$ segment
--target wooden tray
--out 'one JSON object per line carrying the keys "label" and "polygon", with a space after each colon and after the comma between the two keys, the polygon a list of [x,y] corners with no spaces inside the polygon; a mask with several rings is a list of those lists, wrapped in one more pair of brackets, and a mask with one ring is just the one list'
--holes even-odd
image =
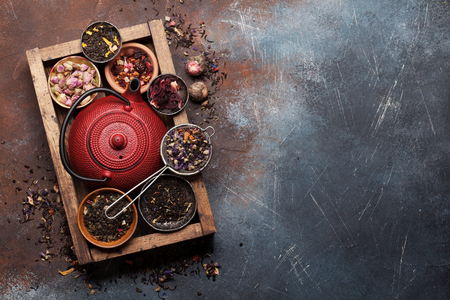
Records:
{"label": "wooden tray", "polygon": [[[198,211],[197,215],[190,224],[181,230],[170,233],[163,233],[152,231],[143,221],[139,222],[138,229],[131,240],[122,246],[109,250],[96,247],[87,242],[79,230],[77,223],[77,212],[79,204],[82,200],[91,190],[85,184],[70,176],[63,167],[59,153],[59,144],[60,126],[68,110],[61,107],[53,102],[49,93],[47,85],[48,75],[52,66],[61,58],[72,55],[82,55],[82,52],[79,40],[68,42],[41,49],[37,48],[27,50],[26,53],[49,146],[62,197],[75,250],[79,264],[85,264],[105,260],[125,255],[197,238],[216,233],[216,228],[204,182],[200,174],[188,178],[194,188],[198,203]],[[154,20],[146,23],[119,30],[124,42],[138,42],[146,45],[153,50],[157,57],[161,73],[175,73],[172,57],[167,42],[164,27],[161,20]],[[167,128],[183,123],[188,123],[187,112],[183,111],[174,117],[163,118]],[[103,84],[107,85],[106,79],[102,78]],[[103,65],[99,65],[99,69],[103,69]]]}

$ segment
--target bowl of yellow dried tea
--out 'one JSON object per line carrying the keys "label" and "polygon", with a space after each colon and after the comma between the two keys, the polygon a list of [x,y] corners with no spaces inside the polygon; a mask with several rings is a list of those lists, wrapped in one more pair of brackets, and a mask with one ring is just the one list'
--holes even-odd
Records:
{"label": "bowl of yellow dried tea", "polygon": [[96,63],[105,63],[112,60],[120,51],[122,47],[122,38],[119,31],[116,26],[108,22],[102,21],[95,22],[86,27],[81,36],[81,48],[84,55],[90,60]]}

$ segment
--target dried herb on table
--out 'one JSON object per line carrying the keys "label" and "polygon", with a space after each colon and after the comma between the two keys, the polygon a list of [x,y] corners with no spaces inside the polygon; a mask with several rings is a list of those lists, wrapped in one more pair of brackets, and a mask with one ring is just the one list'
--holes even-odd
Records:
{"label": "dried herb on table", "polygon": [[[114,219],[110,219],[106,217],[105,212],[106,208],[117,200],[122,195],[115,193],[106,193],[97,196],[91,200],[87,200],[84,210],[84,223],[91,236],[100,241],[105,242],[112,242],[118,240],[125,235],[133,221],[133,210],[132,205]],[[128,203],[124,200],[122,200],[114,205],[108,212],[109,215],[113,216],[120,212]]]}
{"label": "dried herb on table", "polygon": [[189,127],[174,128],[168,132],[167,137],[164,141],[165,153],[166,161],[176,170],[183,172],[189,172],[189,173],[197,171],[206,165],[211,154],[211,145],[209,141],[209,137],[201,130],[196,127]]}
{"label": "dried herb on table", "polygon": [[176,176],[160,176],[148,189],[142,196],[142,201],[140,201],[140,207],[143,217],[154,227],[165,230],[176,229],[180,228],[189,222],[195,212],[195,195],[190,185],[183,179]]}

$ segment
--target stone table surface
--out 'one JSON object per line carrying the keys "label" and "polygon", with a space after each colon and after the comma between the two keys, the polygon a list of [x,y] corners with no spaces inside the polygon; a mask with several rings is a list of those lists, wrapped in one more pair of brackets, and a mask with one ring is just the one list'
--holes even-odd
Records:
{"label": "stone table surface", "polygon": [[[404,0],[398,1],[253,1],[157,0],[41,1],[5,1],[0,2],[1,78],[0,129],[0,281],[1,299],[254,299],[450,299],[450,231],[450,133],[450,86],[449,82],[450,58],[450,3],[444,1]],[[196,37],[197,50],[171,47],[177,73],[188,78],[184,70],[184,52],[196,53],[208,46],[219,55],[221,71],[228,74],[216,94],[210,97],[216,110],[213,160],[203,174],[218,232],[209,240],[162,250],[162,255],[178,251],[189,260],[196,254],[222,264],[216,280],[208,279],[194,263],[187,272],[166,283],[171,288],[155,293],[156,286],[144,283],[149,274],[129,267],[152,265],[153,253],[88,266],[86,279],[79,270],[65,276],[58,274],[71,266],[58,252],[61,242],[50,250],[57,254],[49,261],[40,260],[39,253],[47,249],[39,241],[39,212],[31,222],[22,223],[23,201],[33,179],[38,179],[41,187],[52,184],[55,175],[25,51],[37,47],[42,48],[78,39],[83,29],[93,21],[104,20],[123,28],[174,15],[181,15],[187,24],[206,24],[207,38]],[[196,125],[204,120],[198,105],[189,104],[187,114]],[[167,254],[164,265],[174,263]],[[56,223],[54,236],[60,237]]]}

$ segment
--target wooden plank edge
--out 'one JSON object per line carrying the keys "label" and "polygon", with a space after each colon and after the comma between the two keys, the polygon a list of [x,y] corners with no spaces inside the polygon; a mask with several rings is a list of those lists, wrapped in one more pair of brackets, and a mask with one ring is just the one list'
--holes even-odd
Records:
{"label": "wooden plank edge", "polygon": [[[80,39],[79,39],[40,49],[41,60],[45,62],[50,60],[63,58],[64,57],[74,55],[81,55],[82,53],[81,44],[80,46],[81,32],[80,35]],[[143,23],[141,24],[121,29],[119,31],[122,37],[123,43],[134,40],[151,36],[147,23]]]}
{"label": "wooden plank edge", "polygon": [[[172,57],[167,40],[162,20],[155,20],[147,22],[152,35],[153,42],[161,73],[170,73],[175,74],[175,70]],[[201,174],[189,178],[197,197],[198,211],[203,232],[204,235],[213,234],[217,232],[204,182]],[[177,125],[185,123],[189,123],[186,111],[184,110],[173,117],[174,124]]]}
{"label": "wooden plank edge", "polygon": [[159,68],[162,74],[168,73],[175,74],[175,69],[173,63],[172,57],[167,40],[165,30],[161,19],[158,20],[153,20],[148,22],[148,27],[150,31],[155,49],[155,54],[158,60]]}
{"label": "wooden plank edge", "polygon": [[76,196],[74,186],[70,175],[65,171],[60,159],[59,152],[59,130],[58,122],[51,97],[48,91],[46,75],[44,67],[42,63],[40,49],[37,48],[26,51],[27,58],[40,110],[41,115],[47,138],[55,170],[58,180],[62,200],[65,207],[69,228],[71,233],[76,255],[80,263],[86,263],[92,260],[86,241],[79,230],[76,220],[76,213],[78,209],[78,204],[74,199]]}
{"label": "wooden plank edge", "polygon": [[122,246],[112,249],[105,249],[94,247],[91,250],[91,254],[94,262],[97,262],[121,256],[148,250],[193,239],[198,238],[203,236],[201,226],[198,222],[187,226],[181,230],[169,233],[155,233],[130,239],[129,241]]}
{"label": "wooden plank edge", "polygon": [[197,209],[203,234],[208,235],[216,233],[217,231],[215,223],[205,185],[203,178],[201,174],[193,175],[189,179],[196,195],[197,203]]}

